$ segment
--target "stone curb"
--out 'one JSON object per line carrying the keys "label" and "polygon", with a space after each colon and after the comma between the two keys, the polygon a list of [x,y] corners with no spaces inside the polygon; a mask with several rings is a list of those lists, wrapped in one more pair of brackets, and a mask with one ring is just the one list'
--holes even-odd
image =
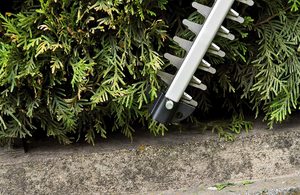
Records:
{"label": "stone curb", "polygon": [[[287,175],[292,175],[296,177],[295,186],[287,186],[291,189],[300,185],[300,172],[300,123],[295,120],[274,130],[266,130],[264,125],[256,123],[252,132],[238,136],[235,142],[224,142],[211,133],[202,134],[196,130],[180,133],[170,133],[164,137],[152,137],[148,135],[137,136],[132,144],[128,139],[112,139],[97,143],[94,147],[86,145],[63,146],[42,144],[37,147],[32,147],[28,153],[0,149],[0,194],[122,194],[197,194],[220,193],[207,191],[208,187],[218,183],[233,181],[255,180],[262,181],[269,178]],[[235,191],[238,193],[243,191]]]}

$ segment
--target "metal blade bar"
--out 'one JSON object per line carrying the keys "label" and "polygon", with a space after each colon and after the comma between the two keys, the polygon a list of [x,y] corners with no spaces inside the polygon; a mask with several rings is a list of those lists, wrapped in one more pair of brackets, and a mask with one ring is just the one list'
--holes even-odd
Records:
{"label": "metal blade bar", "polygon": [[178,71],[165,96],[167,98],[175,102],[179,102],[184,92],[187,87],[204,56],[211,44],[214,38],[221,26],[229,11],[231,7],[235,0],[216,0],[216,1],[209,15],[205,21],[202,29],[198,35],[192,47],[188,53],[181,67]]}

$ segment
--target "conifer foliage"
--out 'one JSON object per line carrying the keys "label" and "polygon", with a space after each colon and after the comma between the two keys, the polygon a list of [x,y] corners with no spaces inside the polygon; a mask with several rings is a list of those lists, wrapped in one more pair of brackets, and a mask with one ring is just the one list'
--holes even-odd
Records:
{"label": "conifer foliage", "polygon": [[131,124],[137,121],[148,126],[156,133],[164,130],[164,126],[151,122],[144,107],[149,103],[148,96],[153,100],[159,87],[156,77],[157,70],[161,69],[163,62],[160,56],[157,52],[166,38],[166,25],[156,14],[165,9],[166,0],[147,0],[141,1],[137,0],[121,1],[107,0],[103,1],[39,0],[41,1],[27,0],[14,5],[17,10],[1,14],[0,73],[0,138],[9,138],[31,136],[32,132],[44,130],[48,136],[54,136],[64,143],[70,143],[70,135],[84,135],[88,142],[92,143],[97,133],[105,138],[107,130],[120,130],[127,136],[131,137],[134,130]]}
{"label": "conifer foliage", "polygon": [[300,1],[296,0],[290,0],[289,2],[276,0],[273,4],[266,1],[261,3],[261,6],[264,6],[265,13],[258,20],[254,25],[254,29],[257,31],[258,37],[258,52],[256,52],[255,59],[252,63],[253,72],[251,78],[253,81],[250,91],[247,93],[251,94],[251,100],[258,111],[261,107],[266,115],[265,119],[269,121],[269,125],[272,127],[274,122],[280,122],[286,119],[288,115],[299,108],[300,87],[299,89],[300,81],[300,21],[299,6]]}
{"label": "conifer foliage", "polygon": [[[162,56],[165,51],[171,49],[178,53],[183,52],[171,42],[169,37],[176,33],[188,38],[193,37],[181,24],[181,20],[186,17],[199,22],[203,19],[189,8],[192,1],[158,0],[35,0],[13,1],[1,0],[0,26],[0,139],[23,138],[37,131],[43,131],[49,136],[53,136],[63,143],[69,143],[83,137],[88,143],[94,143],[96,136],[105,138],[108,131],[120,131],[130,138],[136,125],[147,126],[153,134],[163,134],[166,127],[151,120],[148,113],[148,106],[155,98],[163,85],[157,77],[157,71],[168,67]],[[229,22],[225,23],[237,36],[236,40],[228,43],[221,39],[216,39],[227,53],[226,59],[220,59],[212,56],[208,56],[218,70],[216,76],[199,75],[208,85],[208,92],[191,91],[200,103],[196,117],[211,110],[217,102],[222,102],[224,109],[241,116],[243,105],[248,105],[259,113],[263,112],[270,124],[283,121],[286,117],[299,107],[300,61],[300,27],[299,0],[263,0],[255,2],[255,7],[247,8],[239,4],[238,8],[246,18],[245,23],[241,25]],[[212,3],[207,0],[198,0],[202,3]],[[240,126],[235,117],[234,123]]]}

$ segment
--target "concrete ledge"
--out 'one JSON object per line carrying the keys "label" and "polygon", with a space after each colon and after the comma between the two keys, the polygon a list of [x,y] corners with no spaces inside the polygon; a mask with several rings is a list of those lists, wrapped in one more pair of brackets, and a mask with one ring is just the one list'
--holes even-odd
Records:
{"label": "concrete ledge", "polygon": [[189,132],[177,133],[170,133],[164,137],[150,137],[146,135],[137,136],[132,144],[128,139],[111,139],[98,144],[94,147],[86,145],[60,146],[56,145],[42,144],[38,147],[32,147],[27,154],[16,151],[9,151],[0,148],[0,194],[118,194],[122,193],[151,194],[172,194],[177,193],[207,194],[206,188],[217,183],[231,181],[255,180],[259,181],[279,176],[290,175],[295,181],[290,188],[300,187],[300,148],[300,122],[295,120],[274,130],[266,130],[264,125],[257,123],[252,131],[248,134],[243,134],[238,137],[235,142],[228,142],[220,141],[216,136],[209,133],[202,134],[194,130]]}

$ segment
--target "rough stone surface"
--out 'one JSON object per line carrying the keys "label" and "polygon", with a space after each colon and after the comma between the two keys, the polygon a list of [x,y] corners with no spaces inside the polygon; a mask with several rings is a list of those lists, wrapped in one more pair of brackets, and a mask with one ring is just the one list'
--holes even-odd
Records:
{"label": "rough stone surface", "polygon": [[290,190],[300,186],[300,142],[300,122],[294,120],[273,130],[266,130],[266,126],[261,124],[255,124],[254,130],[249,133],[238,136],[235,142],[224,142],[214,135],[208,133],[202,134],[194,129],[189,131],[170,133],[164,137],[151,137],[144,135],[137,136],[132,143],[125,139],[112,139],[100,142],[93,146],[79,144],[70,146],[62,146],[43,143],[37,147],[32,146],[28,153],[0,148],[0,194],[114,194],[127,193],[140,194],[173,194],[177,191],[195,194],[207,193],[204,189],[217,183],[230,181],[255,180],[259,181],[269,178],[287,175],[294,175],[295,185],[285,190]]}
{"label": "rough stone surface", "polygon": [[205,195],[300,195],[300,174],[295,174],[291,175],[271,178],[255,180],[248,180],[231,182],[231,185],[219,191],[218,191],[216,187],[212,186],[199,186],[192,188],[183,189],[177,190],[170,190],[162,192],[152,192],[147,194],[151,195],[155,195],[159,194],[164,195]]}

